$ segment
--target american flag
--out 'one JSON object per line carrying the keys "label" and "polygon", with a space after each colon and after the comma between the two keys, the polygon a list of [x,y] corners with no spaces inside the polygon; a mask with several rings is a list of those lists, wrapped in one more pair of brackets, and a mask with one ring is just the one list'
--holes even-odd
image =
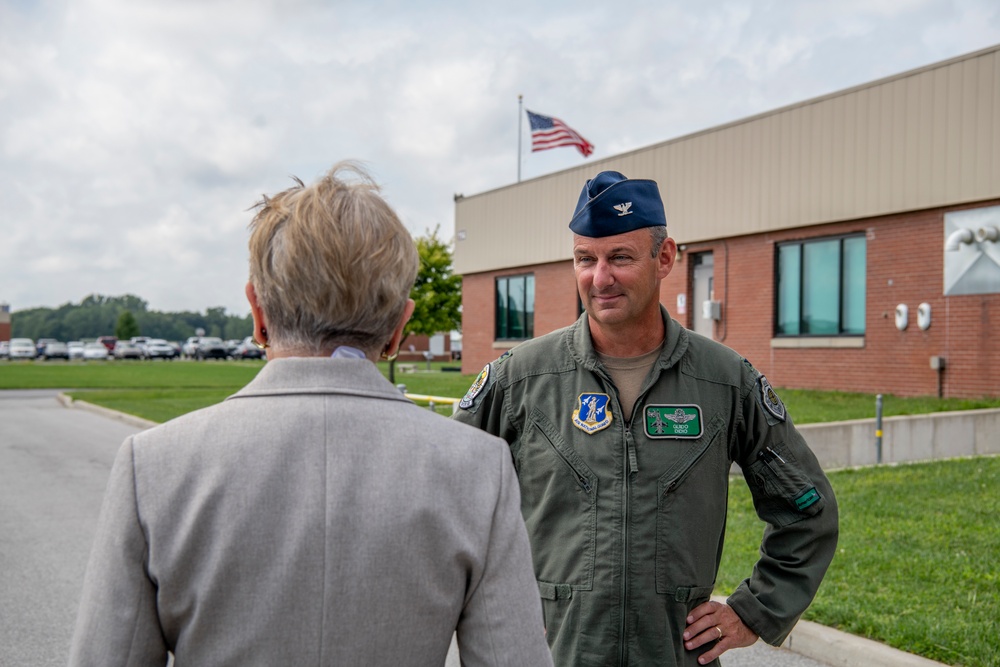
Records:
{"label": "american flag", "polygon": [[526,110],[531,127],[532,147],[532,152],[564,146],[575,146],[584,157],[588,156],[593,152],[594,146],[563,122],[556,118],[546,116]]}

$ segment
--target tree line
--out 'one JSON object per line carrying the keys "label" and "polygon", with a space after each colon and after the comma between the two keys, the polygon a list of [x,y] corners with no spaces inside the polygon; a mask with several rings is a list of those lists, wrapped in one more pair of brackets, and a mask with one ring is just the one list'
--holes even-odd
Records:
{"label": "tree line", "polygon": [[203,328],[206,336],[217,336],[224,339],[241,339],[253,333],[252,320],[249,314],[242,316],[227,314],[224,307],[209,308],[203,313],[186,311],[180,312],[165,312],[150,310],[146,301],[135,295],[107,296],[94,294],[86,297],[78,304],[67,303],[55,308],[40,307],[11,312],[12,337],[41,338],[52,338],[63,341],[93,339],[100,336],[117,335],[122,322],[129,322],[128,331],[138,335],[181,342]]}
{"label": "tree line", "polygon": [[[67,303],[57,308],[34,308],[11,313],[12,337],[51,338],[63,341],[91,339],[107,335],[115,335],[122,339],[139,335],[181,342],[201,328],[206,336],[215,336],[225,339],[240,339],[253,334],[252,317],[248,314],[242,317],[228,314],[223,307],[208,308],[204,314],[195,312],[164,312],[149,310],[147,302],[137,296],[128,294],[121,296],[89,295],[78,304]],[[437,228],[414,241],[421,263],[410,295],[415,302],[415,311],[404,332],[408,335],[432,335],[461,328],[461,277],[452,273],[452,252],[448,243],[440,239]]]}

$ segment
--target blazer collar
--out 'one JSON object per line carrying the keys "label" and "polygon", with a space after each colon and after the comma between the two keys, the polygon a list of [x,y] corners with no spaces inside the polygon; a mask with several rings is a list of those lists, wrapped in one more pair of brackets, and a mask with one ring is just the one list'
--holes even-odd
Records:
{"label": "blazer collar", "polygon": [[254,379],[244,387],[226,400],[257,396],[322,394],[342,394],[410,402],[385,378],[374,364],[368,360],[348,359],[335,359],[320,357],[292,357],[268,361]]}

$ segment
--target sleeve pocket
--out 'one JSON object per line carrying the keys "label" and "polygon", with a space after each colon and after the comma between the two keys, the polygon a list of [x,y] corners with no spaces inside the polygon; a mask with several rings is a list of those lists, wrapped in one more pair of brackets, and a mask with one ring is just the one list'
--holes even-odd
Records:
{"label": "sleeve pocket", "polygon": [[756,460],[749,467],[746,477],[752,491],[758,512],[764,519],[780,526],[788,525],[804,518],[818,514],[826,504],[825,499],[810,478],[803,472],[790,452],[780,444],[774,448],[768,447],[759,451]]}

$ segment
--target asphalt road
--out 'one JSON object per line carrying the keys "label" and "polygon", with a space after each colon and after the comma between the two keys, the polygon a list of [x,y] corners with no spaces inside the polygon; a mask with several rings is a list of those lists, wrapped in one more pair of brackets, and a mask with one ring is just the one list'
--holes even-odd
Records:
{"label": "asphalt road", "polygon": [[65,409],[56,399],[56,390],[0,391],[0,667],[44,667],[66,664],[84,573],[107,479],[116,451],[126,436],[139,429],[86,411]]}
{"label": "asphalt road", "polygon": [[[115,455],[124,438],[141,429],[89,411],[63,407],[52,390],[0,391],[0,667],[45,667],[66,665],[82,582],[107,479]],[[724,667],[824,667],[821,663],[759,643],[755,647],[730,652],[721,657]],[[459,667],[457,651],[449,655],[446,667]]]}

